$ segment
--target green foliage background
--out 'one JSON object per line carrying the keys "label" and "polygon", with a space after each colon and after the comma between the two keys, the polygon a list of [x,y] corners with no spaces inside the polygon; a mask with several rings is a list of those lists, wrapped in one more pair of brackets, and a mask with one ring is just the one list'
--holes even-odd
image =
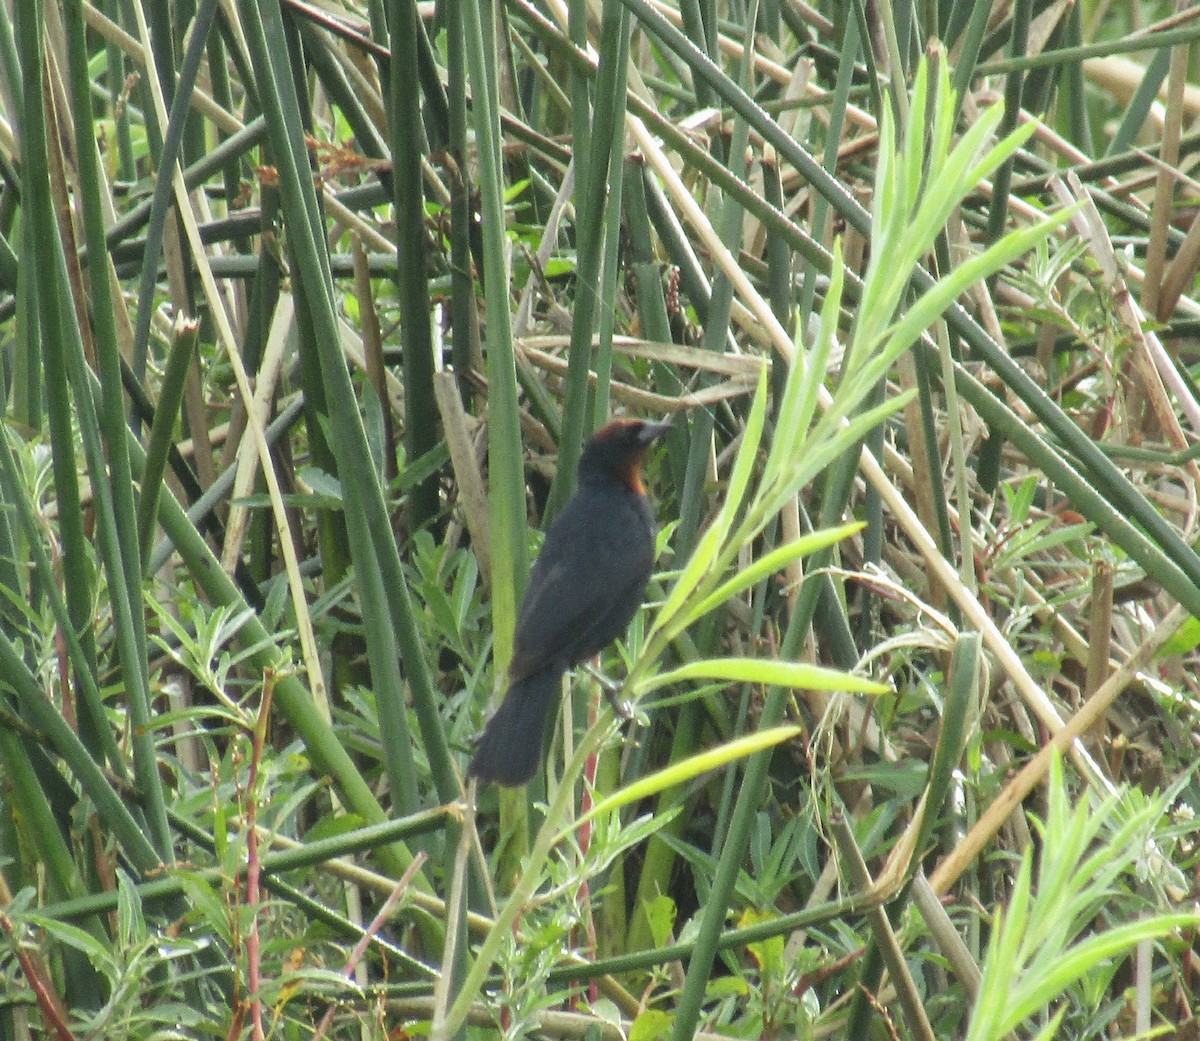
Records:
{"label": "green foliage background", "polygon": [[[0,391],[0,1037],[901,1037],[1124,1036],[1194,1019],[1199,589],[1196,365],[1195,9],[1161,3],[669,1],[241,0],[33,0],[0,6]],[[592,672],[575,675],[541,776],[525,792],[463,789],[471,741],[503,686],[517,607],[541,529],[570,494],[582,444],[620,412],[677,418],[647,475],[663,530],[649,604],[600,666],[636,715],[619,721]]]}

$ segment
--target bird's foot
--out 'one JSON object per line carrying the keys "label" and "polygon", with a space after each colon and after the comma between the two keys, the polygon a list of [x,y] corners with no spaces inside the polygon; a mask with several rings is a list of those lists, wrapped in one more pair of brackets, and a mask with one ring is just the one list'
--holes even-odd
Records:
{"label": "bird's foot", "polygon": [[632,703],[619,698],[617,689],[611,689],[608,687],[602,687],[604,694],[615,714],[622,719],[628,721],[634,719],[634,711]]}
{"label": "bird's foot", "polygon": [[596,668],[591,664],[585,663],[584,668],[597,682],[610,706],[618,717],[627,721],[634,718],[633,706],[630,702],[621,700],[619,696],[622,689],[620,685],[607,678]]}

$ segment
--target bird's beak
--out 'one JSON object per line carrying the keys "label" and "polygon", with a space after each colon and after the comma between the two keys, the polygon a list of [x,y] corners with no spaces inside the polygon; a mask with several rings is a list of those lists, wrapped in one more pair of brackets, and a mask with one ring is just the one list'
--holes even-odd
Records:
{"label": "bird's beak", "polygon": [[638,434],[638,441],[643,445],[648,446],[669,432],[672,426],[672,420],[668,420],[658,423],[645,423],[642,427]]}

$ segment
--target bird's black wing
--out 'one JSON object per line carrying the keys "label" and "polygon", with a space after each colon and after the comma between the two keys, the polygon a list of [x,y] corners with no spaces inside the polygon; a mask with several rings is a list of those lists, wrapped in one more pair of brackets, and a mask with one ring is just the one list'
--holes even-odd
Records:
{"label": "bird's black wing", "polygon": [[596,653],[622,633],[640,604],[653,562],[653,535],[648,508],[631,498],[598,504],[586,495],[576,496],[551,527],[532,572],[519,615],[510,674],[515,681],[545,667],[552,660],[562,661],[564,668]]}

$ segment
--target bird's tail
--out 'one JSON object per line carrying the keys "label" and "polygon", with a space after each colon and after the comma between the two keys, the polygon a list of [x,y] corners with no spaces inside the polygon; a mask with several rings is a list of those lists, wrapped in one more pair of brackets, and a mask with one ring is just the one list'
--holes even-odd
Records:
{"label": "bird's tail", "polygon": [[547,714],[561,692],[563,668],[552,666],[512,684],[500,706],[489,721],[476,749],[468,773],[483,783],[493,782],[504,787],[520,786],[528,782],[536,771],[541,759]]}

